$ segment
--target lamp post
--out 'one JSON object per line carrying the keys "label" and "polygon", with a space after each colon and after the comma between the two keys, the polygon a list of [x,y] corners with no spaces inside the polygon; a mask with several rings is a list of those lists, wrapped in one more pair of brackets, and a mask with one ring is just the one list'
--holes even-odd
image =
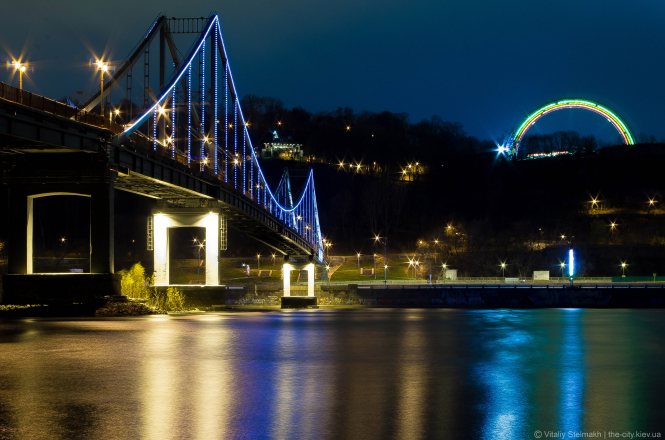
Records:
{"label": "lamp post", "polygon": [[447,265],[448,264],[444,263],[442,264],[443,278],[443,282],[445,282],[446,278],[446,273],[445,273]]}
{"label": "lamp post", "polygon": [[13,66],[14,69],[19,72],[19,90],[22,90],[22,77],[23,73],[28,69],[27,63],[21,63],[17,61],[15,61],[11,63],[8,62],[8,68],[10,68]]}
{"label": "lamp post", "polygon": [[561,269],[561,276],[563,279],[563,273],[565,265],[566,264],[562,262],[560,265]]}
{"label": "lamp post", "polygon": [[419,266],[419,261],[416,261],[414,268],[414,280],[418,279],[417,278],[417,266]]}
{"label": "lamp post", "polygon": [[384,284],[387,284],[387,267],[388,269],[387,262],[387,244],[386,246],[387,241],[387,237],[383,237],[383,241],[381,241],[381,237],[377,235],[375,238],[376,241],[383,244],[384,246]]}
{"label": "lamp post", "polygon": [[357,254],[358,268],[358,269],[360,273],[360,268],[359,261],[360,253]]}
{"label": "lamp post", "polygon": [[257,270],[261,271],[260,270],[260,254],[257,254]]}
{"label": "lamp post", "polygon": [[97,68],[101,73],[100,101],[101,112],[102,118],[104,115],[104,91],[103,87],[104,81],[104,73],[108,71],[109,69],[109,65],[105,63],[100,60],[99,59],[96,63]]}
{"label": "lamp post", "polygon": [[330,281],[330,277],[329,272],[330,266],[328,265],[326,265],[326,270],[327,282],[329,285]]}
{"label": "lamp post", "polygon": [[625,278],[625,271],[626,263],[623,263],[621,264],[622,268],[622,278]]}
{"label": "lamp post", "polygon": [[374,269],[375,281],[376,279],[376,254],[374,253],[373,255]]}
{"label": "lamp post", "polygon": [[203,242],[198,242],[198,241],[195,237],[194,241],[197,247],[197,284],[200,284],[200,252],[204,245]]}
{"label": "lamp post", "polygon": [[275,259],[276,255],[274,254],[272,254],[273,265],[273,269],[275,269]]}
{"label": "lamp post", "polygon": [[505,266],[506,266],[505,262],[503,263],[501,263],[502,272],[502,276],[504,279],[505,282]]}

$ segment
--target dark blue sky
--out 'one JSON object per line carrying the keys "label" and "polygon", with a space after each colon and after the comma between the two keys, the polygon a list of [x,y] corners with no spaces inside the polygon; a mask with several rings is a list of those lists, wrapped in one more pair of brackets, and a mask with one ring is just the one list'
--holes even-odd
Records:
{"label": "dark blue sky", "polygon": [[[108,47],[114,59],[122,60],[160,12],[179,17],[207,16],[210,11],[218,11],[239,95],[249,93],[280,98],[289,106],[300,105],[311,111],[332,110],[341,105],[357,110],[408,112],[414,122],[435,114],[446,120],[461,122],[469,133],[480,138],[497,138],[513,127],[531,110],[545,102],[562,97],[585,97],[602,102],[622,115],[636,132],[665,138],[665,91],[662,84],[665,71],[665,40],[663,34],[665,3],[661,0],[620,1],[616,0],[554,1],[475,1],[341,0],[320,2],[308,0],[199,2],[165,1],[156,3],[119,0],[110,3],[83,1],[58,2],[30,0],[4,2],[0,46],[5,55],[18,55],[25,48],[26,58],[37,67],[25,87],[57,99],[77,89],[92,89],[94,78],[85,61]],[[566,109],[543,119],[537,128],[544,132],[571,128],[607,140],[616,140],[616,134],[602,117]],[[9,73],[5,71],[3,81],[8,81]]]}

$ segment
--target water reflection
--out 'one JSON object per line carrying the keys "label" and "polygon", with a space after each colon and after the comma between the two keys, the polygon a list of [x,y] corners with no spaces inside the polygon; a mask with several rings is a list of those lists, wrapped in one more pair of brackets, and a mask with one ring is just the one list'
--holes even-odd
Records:
{"label": "water reflection", "polygon": [[0,439],[45,438],[157,438],[469,438],[504,439],[533,438],[533,431],[641,430],[662,432],[665,355],[661,347],[665,313],[655,310],[600,311],[547,310],[519,311],[387,310],[321,311],[189,315],[119,320],[48,320],[0,321]]}
{"label": "water reflection", "polygon": [[562,325],[562,332],[559,365],[559,384],[560,388],[559,417],[559,430],[566,432],[583,432],[583,408],[585,384],[586,358],[584,349],[582,323],[583,310],[565,309],[559,312],[563,314]]}
{"label": "water reflection", "polygon": [[483,331],[489,333],[480,342],[483,348],[489,354],[484,361],[478,363],[476,370],[481,383],[486,389],[483,406],[485,422],[481,432],[483,438],[496,439],[513,439],[523,437],[526,430],[524,425],[528,422],[527,409],[530,405],[527,386],[527,375],[530,358],[530,350],[534,349],[532,336],[529,331],[524,329],[527,315],[523,312],[501,310],[477,312],[476,316]]}
{"label": "water reflection", "polygon": [[427,357],[428,351],[426,346],[422,328],[417,321],[412,321],[419,318],[417,314],[413,316],[406,316],[407,322],[399,346],[397,363],[399,367],[399,375],[397,379],[397,384],[399,388],[399,398],[397,404],[397,438],[404,438],[419,439],[425,436],[423,419],[425,399],[423,397],[426,391],[427,373]]}

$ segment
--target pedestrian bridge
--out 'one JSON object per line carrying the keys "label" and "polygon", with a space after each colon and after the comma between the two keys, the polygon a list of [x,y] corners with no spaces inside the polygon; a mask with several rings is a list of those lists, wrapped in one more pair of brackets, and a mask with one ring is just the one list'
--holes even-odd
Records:
{"label": "pedestrian bridge", "polygon": [[[3,157],[3,182],[9,186],[11,236],[8,241],[8,269],[11,274],[32,274],[32,205],[34,198],[63,194],[91,197],[91,242],[90,261],[91,273],[113,274],[114,190],[139,194],[156,200],[148,226],[148,247],[154,251],[157,284],[168,284],[168,227],[205,226],[207,233],[206,259],[218,262],[219,251],[226,249],[226,229],[232,227],[272,248],[296,265],[322,263],[324,257],[313,171],[309,171],[302,187],[294,191],[287,169],[276,187],[269,187],[248,131],[249,123],[243,114],[217,16],[213,14],[205,18],[189,19],[158,17],[123,62],[111,67],[103,60],[93,60],[91,67],[100,71],[100,86],[75,105],[63,103],[0,83],[0,152]],[[113,106],[109,96],[121,89],[125,87],[129,104],[122,112]],[[158,78],[150,78],[150,50],[158,53]],[[208,264],[211,270],[206,279],[208,284],[218,285],[217,264]],[[187,51],[181,51],[175,42],[182,36],[194,37]],[[143,103],[134,105],[137,77],[141,78]]]}

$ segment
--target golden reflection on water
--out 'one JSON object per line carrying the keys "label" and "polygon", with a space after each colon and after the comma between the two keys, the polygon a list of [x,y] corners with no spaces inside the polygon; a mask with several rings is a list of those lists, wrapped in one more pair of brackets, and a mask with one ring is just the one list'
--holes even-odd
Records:
{"label": "golden reflection on water", "polygon": [[[397,404],[397,438],[419,439],[424,437],[423,408],[425,401],[423,397],[426,393],[427,372],[424,368],[427,364],[425,360],[428,348],[424,346],[424,339],[423,330],[419,327],[410,322],[399,343],[399,350],[400,356],[396,360],[399,366],[399,375],[396,382],[399,387],[399,398]],[[414,317],[407,317],[408,320]]]}
{"label": "golden reflection on water", "polygon": [[233,355],[232,351],[230,330],[219,326],[217,321],[207,322],[199,337],[196,346],[196,351],[201,354],[196,356],[195,393],[199,398],[194,401],[197,438],[230,438],[229,418],[233,410],[233,402],[231,397],[234,393],[233,385],[233,363],[230,359]]}
{"label": "golden reflection on water", "polygon": [[144,337],[140,347],[143,354],[143,360],[137,373],[144,385],[139,388],[141,395],[141,410],[138,416],[142,418],[142,428],[141,437],[148,439],[168,438],[169,433],[173,431],[174,427],[175,410],[174,406],[178,397],[175,394],[177,390],[178,371],[174,362],[172,350],[174,344],[178,342],[176,338],[177,330],[171,326],[166,326],[164,321],[153,319],[151,324],[155,327],[147,332],[142,333]]}

